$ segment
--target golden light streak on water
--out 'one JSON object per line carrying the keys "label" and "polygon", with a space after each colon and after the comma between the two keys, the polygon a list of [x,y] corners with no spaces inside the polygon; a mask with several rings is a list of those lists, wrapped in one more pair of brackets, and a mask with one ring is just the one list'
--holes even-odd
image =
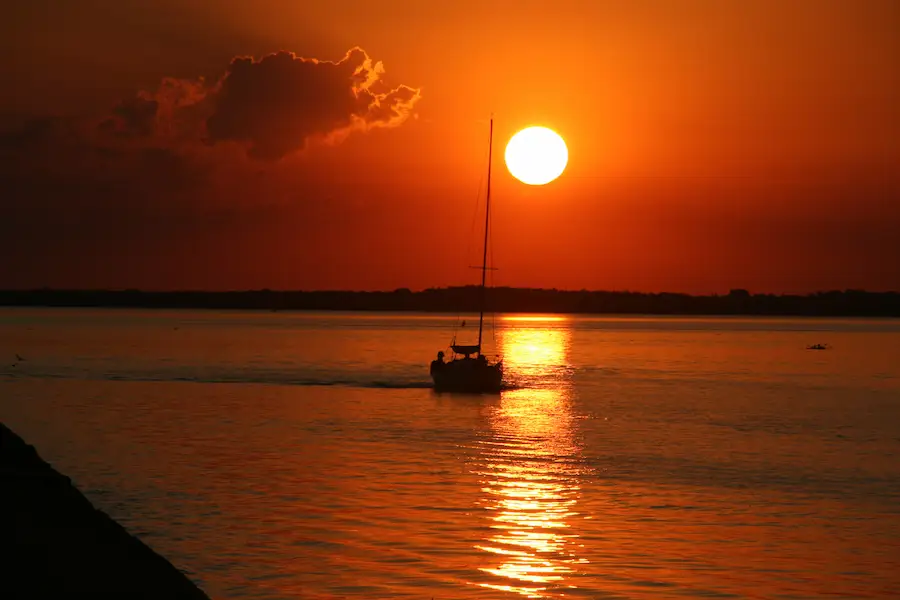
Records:
{"label": "golden light streak on water", "polygon": [[535,386],[505,391],[490,419],[490,438],[481,441],[482,506],[491,514],[490,534],[477,548],[485,553],[485,565],[479,570],[502,579],[498,582],[480,583],[484,587],[516,593],[529,598],[552,597],[557,589],[571,587],[568,578],[580,561],[576,553],[578,534],[571,524],[579,516],[576,509],[579,493],[579,448],[574,438],[572,413],[570,407],[570,385],[565,375],[571,331],[559,325],[556,319],[552,328],[510,326],[500,332],[499,343],[507,372],[515,379],[525,379]]}

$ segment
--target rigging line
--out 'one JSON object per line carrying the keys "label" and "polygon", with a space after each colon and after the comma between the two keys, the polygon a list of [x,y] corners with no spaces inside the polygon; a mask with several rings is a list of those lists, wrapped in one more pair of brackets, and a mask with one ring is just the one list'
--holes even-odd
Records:
{"label": "rigging line", "polygon": [[479,211],[481,190],[484,183],[484,173],[481,173],[475,199],[475,207],[472,213],[472,217],[470,225],[470,230],[467,243],[466,257],[467,261],[471,259],[472,239],[473,241],[475,227]]}
{"label": "rigging line", "polygon": [[493,136],[493,114],[491,114],[488,150],[487,189],[486,198],[484,239],[482,257],[482,269],[479,312],[478,351],[480,355],[483,338],[484,312],[486,296],[487,264],[489,241],[490,210]]}
{"label": "rigging line", "polygon": [[[479,177],[479,181],[475,197],[475,207],[472,213],[472,217],[470,225],[470,230],[467,239],[467,246],[465,255],[468,262],[471,257],[472,243],[474,236],[474,232],[480,205],[480,198],[481,190],[484,184],[485,174],[482,170]],[[457,311],[456,320],[453,331],[455,336],[460,326],[461,318],[461,308]],[[483,151],[482,160],[486,157],[488,151]]]}
{"label": "rigging line", "polygon": [[[486,236],[485,242],[486,242],[485,262],[487,262],[489,253],[489,263],[484,265],[486,267],[490,264],[490,286],[493,290],[495,283],[494,270],[495,272],[494,247],[493,239]],[[496,323],[496,310],[492,307],[490,313],[491,337],[495,353],[497,352]],[[486,229],[496,232],[493,226],[493,216],[489,211],[486,216]],[[492,301],[496,303],[496,293],[491,293]],[[490,119],[493,124],[493,112]],[[491,136],[493,136],[493,126],[491,129]],[[492,165],[489,165],[489,174]],[[490,145],[489,147],[489,157],[490,155]]]}

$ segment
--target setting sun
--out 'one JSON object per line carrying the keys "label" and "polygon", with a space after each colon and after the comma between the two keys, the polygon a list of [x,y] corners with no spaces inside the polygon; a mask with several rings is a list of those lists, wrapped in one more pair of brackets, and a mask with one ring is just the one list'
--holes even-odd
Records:
{"label": "setting sun", "polygon": [[507,145],[505,153],[505,161],[508,169],[513,176],[524,183],[531,185],[544,185],[558,178],[564,170],[568,161],[568,150],[564,141],[557,133],[545,127],[533,126],[521,130],[512,137]]}

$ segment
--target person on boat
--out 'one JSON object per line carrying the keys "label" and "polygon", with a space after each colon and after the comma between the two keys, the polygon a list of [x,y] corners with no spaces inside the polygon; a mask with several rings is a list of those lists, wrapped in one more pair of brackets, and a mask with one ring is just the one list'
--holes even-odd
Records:
{"label": "person on boat", "polygon": [[437,354],[437,358],[431,362],[430,369],[432,373],[437,370],[442,368],[445,364],[443,359],[444,355],[443,351],[439,351]]}
{"label": "person on boat", "polygon": [[483,354],[479,354],[477,358],[477,363],[479,367],[482,367],[487,366],[487,359]]}

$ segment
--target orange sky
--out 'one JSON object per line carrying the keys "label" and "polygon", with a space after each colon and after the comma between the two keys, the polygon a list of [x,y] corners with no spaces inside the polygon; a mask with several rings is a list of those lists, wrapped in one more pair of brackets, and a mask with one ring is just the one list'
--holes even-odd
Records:
{"label": "orange sky", "polygon": [[[900,290],[900,5],[892,0],[725,3],[713,0],[637,2],[458,1],[453,3],[194,0],[48,0],[14,5],[0,28],[0,159],[0,286],[274,289],[416,289],[476,282],[480,228],[472,226],[485,160],[488,115],[496,114],[493,254],[498,285],[707,293],[742,287],[759,292],[807,292],[824,289]],[[559,130],[569,145],[570,166],[560,179],[546,187],[528,187],[512,179],[502,164],[502,146],[514,131],[533,123]],[[301,62],[300,57],[338,62],[355,46],[371,57],[366,73],[379,80],[367,87],[349,76],[364,54],[352,54],[345,66]],[[363,91],[349,102],[352,85]]]}

